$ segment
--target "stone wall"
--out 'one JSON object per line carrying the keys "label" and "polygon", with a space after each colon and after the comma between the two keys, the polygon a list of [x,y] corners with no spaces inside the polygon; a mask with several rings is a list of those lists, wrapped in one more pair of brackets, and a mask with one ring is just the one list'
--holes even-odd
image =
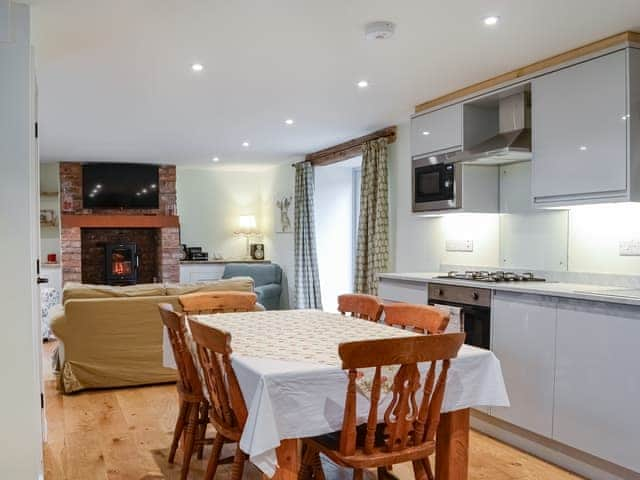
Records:
{"label": "stone wall", "polygon": [[[139,229],[133,228],[116,228],[102,229],[74,227],[67,227],[63,225],[61,229],[61,263],[63,283],[68,281],[90,283],[103,283],[102,270],[98,272],[99,265],[104,269],[104,252],[100,253],[97,244],[104,243],[111,238],[131,238],[133,242],[141,244],[141,248],[149,255],[148,250],[153,246],[154,252],[142,260],[152,266],[153,271],[146,270],[139,272],[139,283],[149,283],[155,278],[160,282],[179,282],[180,233],[178,228]],[[159,209],[84,209],[82,203],[82,163],[61,162],[60,167],[60,189],[61,215],[176,215],[176,166],[163,166],[159,168]],[[140,233],[145,230],[151,230],[154,235]],[[101,230],[100,238],[96,237],[97,230]],[[83,245],[85,241],[91,242],[88,246]],[[114,243],[122,241],[117,239]]]}

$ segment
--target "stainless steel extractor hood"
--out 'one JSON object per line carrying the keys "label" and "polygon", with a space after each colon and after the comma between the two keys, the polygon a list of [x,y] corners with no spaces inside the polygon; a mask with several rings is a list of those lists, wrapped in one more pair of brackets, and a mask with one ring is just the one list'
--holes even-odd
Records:
{"label": "stainless steel extractor hood", "polygon": [[532,155],[530,120],[530,109],[528,105],[526,92],[522,92],[499,100],[499,133],[492,137],[472,147],[457,153],[453,162],[470,162],[482,164],[499,164],[530,160]]}

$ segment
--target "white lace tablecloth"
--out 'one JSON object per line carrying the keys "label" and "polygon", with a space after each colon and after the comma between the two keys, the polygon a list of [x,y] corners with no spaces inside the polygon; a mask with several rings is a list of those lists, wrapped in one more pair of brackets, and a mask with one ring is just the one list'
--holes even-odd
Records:
{"label": "white lace tablecloth", "polygon": [[[347,379],[337,352],[339,343],[350,341],[409,336],[415,333],[383,325],[315,310],[290,310],[193,316],[196,321],[230,332],[232,337],[232,364],[238,378],[248,409],[248,417],[240,445],[257,467],[269,476],[273,476],[277,467],[276,449],[284,439],[308,437],[332,432],[341,429]],[[450,366],[443,408],[444,412],[479,406],[508,406],[509,404],[499,362],[492,352],[464,345]],[[366,421],[369,400],[362,394],[358,400],[358,412],[362,422]],[[164,342],[165,366],[175,367],[169,344]],[[381,412],[386,406],[381,401]]]}

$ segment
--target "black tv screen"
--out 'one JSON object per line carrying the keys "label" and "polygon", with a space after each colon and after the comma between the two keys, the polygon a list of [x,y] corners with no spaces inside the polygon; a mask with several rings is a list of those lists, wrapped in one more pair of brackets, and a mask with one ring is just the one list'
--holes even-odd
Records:
{"label": "black tv screen", "polygon": [[83,208],[94,208],[155,209],[159,207],[159,197],[158,193],[159,179],[159,167],[152,165],[105,163],[95,163],[83,165]]}

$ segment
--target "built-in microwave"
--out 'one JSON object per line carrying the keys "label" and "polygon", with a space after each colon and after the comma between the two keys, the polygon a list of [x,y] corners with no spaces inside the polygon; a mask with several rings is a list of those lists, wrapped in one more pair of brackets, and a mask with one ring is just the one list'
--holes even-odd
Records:
{"label": "built-in microwave", "polygon": [[449,162],[447,154],[429,156],[412,160],[412,168],[413,212],[419,212],[461,208],[461,171],[462,165]]}

